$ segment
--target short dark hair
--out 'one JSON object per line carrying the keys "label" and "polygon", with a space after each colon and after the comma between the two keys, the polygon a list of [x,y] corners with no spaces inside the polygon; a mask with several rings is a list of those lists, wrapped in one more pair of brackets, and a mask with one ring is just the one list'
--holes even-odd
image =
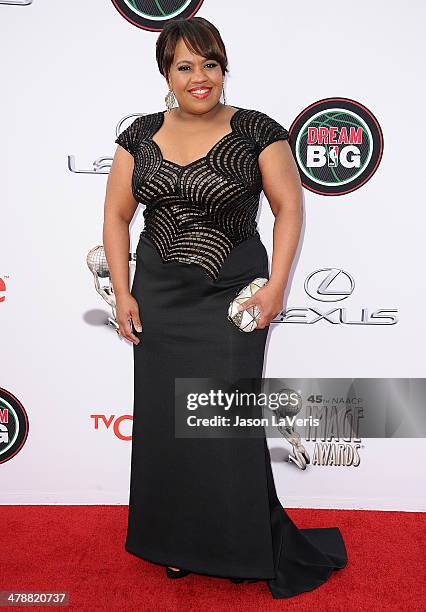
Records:
{"label": "short dark hair", "polygon": [[207,58],[216,60],[220,64],[223,76],[228,70],[228,61],[224,43],[218,30],[210,21],[198,16],[186,19],[180,18],[171,20],[166,22],[156,42],[156,58],[160,73],[167,79],[174,57],[176,45],[179,39],[182,38],[189,49],[194,53]]}

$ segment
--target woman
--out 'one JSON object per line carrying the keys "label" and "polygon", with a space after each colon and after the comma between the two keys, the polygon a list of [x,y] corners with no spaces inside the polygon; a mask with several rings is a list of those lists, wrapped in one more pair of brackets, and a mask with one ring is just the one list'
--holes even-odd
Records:
{"label": "woman", "polygon": [[[261,112],[220,103],[227,63],[225,47],[217,29],[204,18],[168,21],[157,41],[156,53],[159,70],[168,82],[167,110],[139,116],[116,140],[118,144],[108,181],[105,205],[104,243],[116,299],[119,334],[134,344],[134,406],[129,515],[125,549],[141,558],[166,566],[168,577],[182,577],[191,572],[229,578],[233,581],[265,579],[274,598],[289,597],[321,585],[334,570],[347,564],[345,547],[338,528],[299,530],[283,509],[276,495],[266,438],[176,438],[174,430],[174,378],[216,377],[220,379],[261,378],[266,338],[271,320],[282,310],[284,292],[300,233],[301,219],[301,186],[284,127]],[[261,313],[256,330],[244,334],[227,318],[228,306],[238,291],[257,276],[270,279],[243,307],[257,305]],[[262,188],[275,215],[272,269],[269,276],[267,255],[255,222]],[[136,269],[131,292],[128,277],[129,225],[139,202],[145,204],[144,227],[138,244]]]}

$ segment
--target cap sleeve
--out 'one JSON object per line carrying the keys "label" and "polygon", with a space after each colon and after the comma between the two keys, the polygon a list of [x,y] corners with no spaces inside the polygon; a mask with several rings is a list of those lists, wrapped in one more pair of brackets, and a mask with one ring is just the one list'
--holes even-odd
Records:
{"label": "cap sleeve", "polygon": [[288,140],[289,136],[288,130],[275,120],[264,113],[259,113],[259,119],[256,133],[259,149],[259,153],[265,149],[270,144],[279,140]]}
{"label": "cap sleeve", "polygon": [[141,122],[142,116],[135,119],[125,130],[124,129],[114,141],[121,146],[133,155],[135,151],[139,141],[140,137],[140,132]]}

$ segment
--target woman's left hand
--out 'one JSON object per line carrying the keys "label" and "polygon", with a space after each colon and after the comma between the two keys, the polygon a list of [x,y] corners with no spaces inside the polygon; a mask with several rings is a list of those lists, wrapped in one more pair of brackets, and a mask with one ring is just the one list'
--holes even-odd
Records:
{"label": "woman's left hand", "polygon": [[245,310],[251,306],[256,305],[260,311],[260,316],[257,323],[256,329],[263,329],[270,324],[273,319],[282,311],[283,307],[284,288],[273,285],[268,283],[256,291],[254,295],[239,306],[239,311]]}

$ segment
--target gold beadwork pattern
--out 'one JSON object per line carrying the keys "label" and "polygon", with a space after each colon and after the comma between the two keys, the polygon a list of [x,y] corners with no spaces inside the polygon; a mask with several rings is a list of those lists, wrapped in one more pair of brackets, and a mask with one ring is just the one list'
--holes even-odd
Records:
{"label": "gold beadwork pattern", "polygon": [[260,111],[236,107],[230,122],[231,131],[221,138],[204,156],[184,165],[165,159],[159,146],[152,138],[164,122],[164,111],[137,117],[114,141],[134,156],[134,169],[132,177],[132,190],[135,200],[147,206],[144,211],[144,227],[141,234],[146,236],[152,241],[164,263],[171,261],[200,265],[213,280],[217,279],[224,261],[234,247],[255,234],[259,235],[256,220],[262,186],[262,179],[258,162],[259,153],[272,142],[288,139],[288,131],[272,118]]}

